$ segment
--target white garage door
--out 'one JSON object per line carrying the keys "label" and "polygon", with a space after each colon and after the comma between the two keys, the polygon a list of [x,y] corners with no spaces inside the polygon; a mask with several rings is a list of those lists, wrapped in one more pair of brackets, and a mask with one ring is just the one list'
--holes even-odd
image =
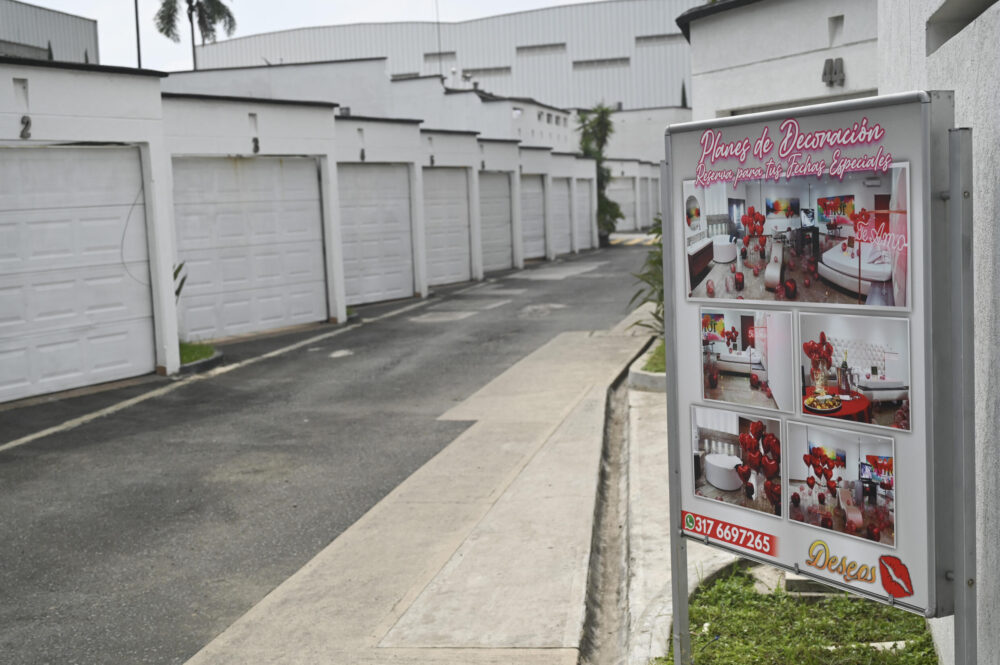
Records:
{"label": "white garage door", "polygon": [[483,263],[485,271],[505,270],[513,267],[512,214],[510,180],[507,173],[480,172],[479,176]]}
{"label": "white garage door", "polygon": [[273,329],[327,319],[327,314],[322,225],[317,167],[312,158],[178,158],[173,161],[175,218],[178,260],[184,262],[188,278],[178,305],[182,340],[204,340]]}
{"label": "white garage door", "polygon": [[155,369],[154,339],[144,200],[138,150],[131,148],[78,148],[0,149],[0,402],[148,373]]}
{"label": "white garage door", "polygon": [[553,250],[557,254],[564,254],[571,251],[571,191],[569,178],[552,178],[552,185],[551,211],[552,217]]}
{"label": "white garage door", "polygon": [[650,204],[650,178],[642,178],[640,183],[641,211],[640,226],[644,228],[651,225],[653,216],[652,208]]}
{"label": "white garage door", "polygon": [[423,174],[428,280],[430,286],[471,280],[470,219],[466,169],[456,168],[425,168]]}
{"label": "white garage door", "polygon": [[608,198],[618,203],[625,218],[617,221],[617,231],[627,231],[637,229],[636,220],[636,206],[634,185],[634,178],[628,177],[612,177],[608,184],[607,191]]}
{"label": "white garage door", "polygon": [[522,234],[524,259],[545,258],[544,190],[543,177],[539,175],[521,176]]}
{"label": "white garage door", "polygon": [[411,222],[411,201],[408,166],[404,165],[380,164],[338,164],[338,177],[341,220],[342,249],[345,278],[346,302],[350,305],[413,297],[414,291]]}
{"label": "white garage door", "polygon": [[591,182],[585,179],[578,179],[576,184],[575,229],[578,250],[592,249],[592,238],[593,212]]}

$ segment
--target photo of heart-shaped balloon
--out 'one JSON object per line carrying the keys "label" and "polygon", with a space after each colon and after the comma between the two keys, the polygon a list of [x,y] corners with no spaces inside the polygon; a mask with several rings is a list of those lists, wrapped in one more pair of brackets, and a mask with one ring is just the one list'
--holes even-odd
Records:
{"label": "photo of heart-shaped balloon", "polygon": [[832,469],[829,467],[827,467],[823,469],[823,475],[827,478],[825,479],[830,480],[832,477]]}
{"label": "photo of heart-shaped balloon", "polygon": [[749,465],[742,464],[736,466],[735,469],[737,473],[741,480],[744,484],[748,482],[750,478],[752,471]]}
{"label": "photo of heart-shaped balloon", "polygon": [[828,480],[826,484],[827,487],[830,493],[834,495],[837,486],[834,480]]}
{"label": "photo of heart-shaped balloon", "polygon": [[813,468],[813,472],[818,481],[823,478],[823,474],[824,470],[821,464],[814,464]]}
{"label": "photo of heart-shaped balloon", "polygon": [[747,461],[750,466],[755,470],[760,470],[762,461],[762,454],[758,451],[752,451],[747,454]]}
{"label": "photo of heart-shaped balloon", "polygon": [[739,441],[740,445],[745,451],[749,452],[757,448],[757,442],[753,435],[747,432],[744,432],[739,435]]}
{"label": "photo of heart-shaped balloon", "polygon": [[761,421],[755,421],[750,424],[749,428],[750,432],[756,439],[760,440],[763,435],[765,431],[765,424]]}
{"label": "photo of heart-shaped balloon", "polygon": [[766,478],[771,479],[778,475],[780,468],[780,464],[776,461],[766,456],[762,458],[761,464]]}
{"label": "photo of heart-shaped balloon", "polygon": [[780,502],[781,494],[781,488],[780,483],[765,481],[765,494],[770,501],[774,504],[778,504]]}
{"label": "photo of heart-shaped balloon", "polygon": [[825,504],[826,495],[822,492],[818,494],[817,498],[818,502],[822,505],[826,505]]}
{"label": "photo of heart-shaped balloon", "polygon": [[811,457],[812,456],[807,453],[803,455],[803,460],[807,467],[811,467],[812,464]]}
{"label": "photo of heart-shaped balloon", "polygon": [[810,476],[806,478],[806,482],[810,489],[814,489],[816,480],[811,476]]}
{"label": "photo of heart-shaped balloon", "polygon": [[801,499],[800,495],[795,491],[790,497],[791,502],[793,506],[797,507],[801,504]]}
{"label": "photo of heart-shaped balloon", "polygon": [[780,454],[780,443],[777,437],[773,433],[767,432],[762,439],[762,444],[764,451],[777,458]]}

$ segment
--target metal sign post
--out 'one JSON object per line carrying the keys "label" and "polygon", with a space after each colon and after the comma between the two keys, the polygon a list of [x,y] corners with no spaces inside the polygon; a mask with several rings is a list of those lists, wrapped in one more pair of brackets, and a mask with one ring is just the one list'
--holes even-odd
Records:
{"label": "metal sign post", "polygon": [[975,663],[975,530],[970,131],[954,130],[952,94],[916,92],[675,125],[667,130],[661,177],[664,214],[664,320],[667,362],[670,513],[675,663],[691,663],[685,537],[809,576],[829,585],[930,617],[956,614],[956,663]]}

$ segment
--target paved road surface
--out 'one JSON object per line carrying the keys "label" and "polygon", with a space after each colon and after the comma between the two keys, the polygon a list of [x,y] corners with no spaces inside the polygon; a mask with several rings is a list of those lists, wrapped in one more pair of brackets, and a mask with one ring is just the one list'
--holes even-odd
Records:
{"label": "paved road surface", "polygon": [[[435,418],[561,331],[606,329],[624,317],[644,251],[643,247],[604,250],[506,275],[480,285],[453,287],[392,317],[370,320],[411,303],[398,303],[360,309],[366,321],[356,328],[208,379],[191,381],[170,392],[71,429],[0,452],[0,661],[14,663],[183,663],[365,513],[375,503],[463,431],[468,424]],[[138,394],[175,383],[165,379],[151,379],[114,391],[0,411],[0,445]],[[229,362],[240,362],[332,330],[323,328],[232,345],[225,348]]]}

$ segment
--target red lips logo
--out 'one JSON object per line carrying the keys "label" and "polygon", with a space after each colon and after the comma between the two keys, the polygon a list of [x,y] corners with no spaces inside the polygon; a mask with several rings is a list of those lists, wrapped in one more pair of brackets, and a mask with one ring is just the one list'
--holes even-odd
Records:
{"label": "red lips logo", "polygon": [[888,594],[894,598],[905,598],[914,594],[911,578],[907,567],[898,557],[890,555],[884,555],[879,558],[880,577],[884,588]]}

